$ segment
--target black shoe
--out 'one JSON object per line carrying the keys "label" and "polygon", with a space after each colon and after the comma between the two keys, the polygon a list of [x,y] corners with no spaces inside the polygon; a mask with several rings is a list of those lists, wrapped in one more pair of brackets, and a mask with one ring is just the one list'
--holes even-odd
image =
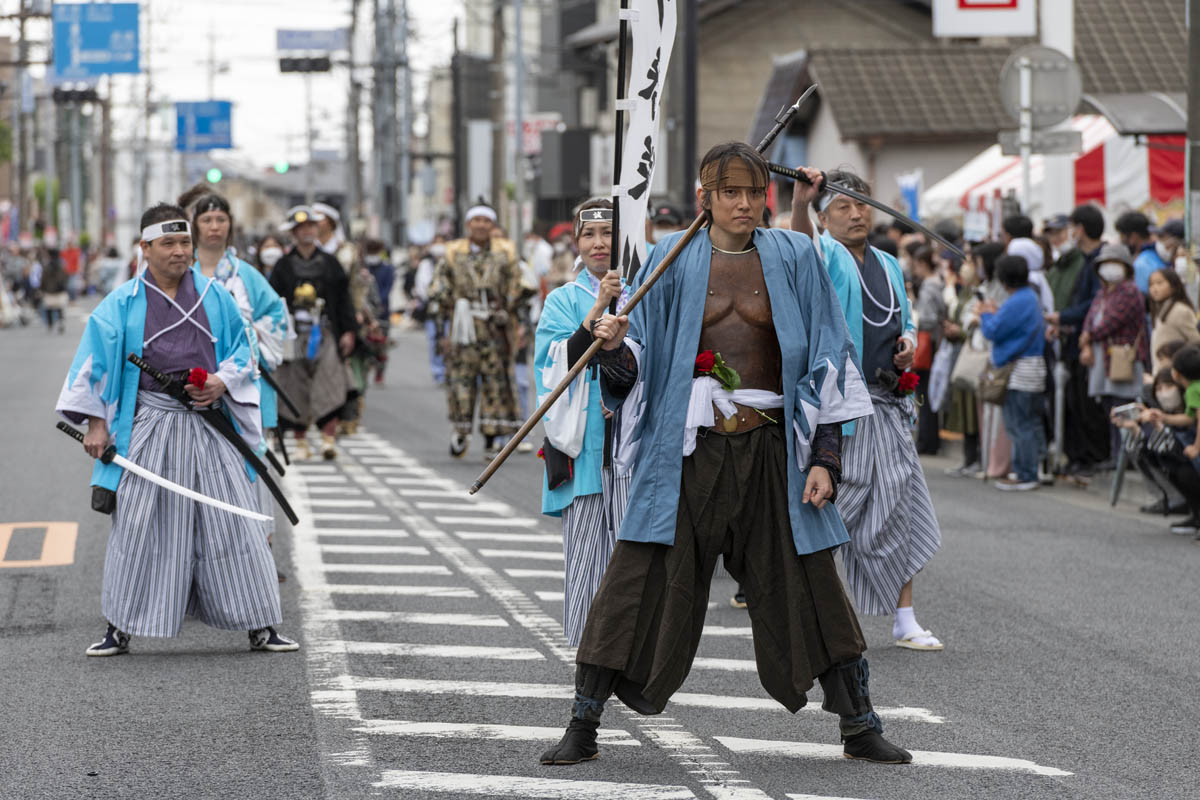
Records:
{"label": "black shoe", "polygon": [[747,607],[744,592],[739,591],[731,598],[730,603],[731,607],[738,609],[746,609]]}
{"label": "black shoe", "polygon": [[86,655],[90,657],[104,657],[125,654],[129,652],[130,635],[117,629],[115,625],[109,623],[103,639],[87,648]]}
{"label": "black shoe", "polygon": [[1200,528],[1200,518],[1194,515],[1186,519],[1172,524],[1170,527],[1171,533],[1182,535],[1195,535]]}
{"label": "black shoe", "polygon": [[571,765],[598,758],[597,733],[599,722],[573,718],[567,728],[559,743],[542,754],[539,761],[543,765]]}
{"label": "black shoe", "polygon": [[1149,514],[1168,515],[1185,514],[1190,513],[1186,501],[1178,501],[1168,505],[1166,499],[1164,498],[1150,504],[1143,505],[1139,509],[1140,512]]}
{"label": "black shoe", "polygon": [[844,757],[854,759],[865,760],[878,763],[897,764],[911,763],[912,755],[907,751],[889,742],[879,733],[871,728],[861,733],[843,739],[844,749]]}
{"label": "black shoe", "polygon": [[291,652],[299,649],[298,643],[278,634],[273,627],[266,627],[249,632],[250,646],[252,650],[275,652]]}

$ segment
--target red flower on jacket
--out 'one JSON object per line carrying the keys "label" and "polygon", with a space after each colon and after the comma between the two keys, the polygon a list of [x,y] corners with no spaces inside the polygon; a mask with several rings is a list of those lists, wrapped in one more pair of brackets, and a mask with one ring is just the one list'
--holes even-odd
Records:
{"label": "red flower on jacket", "polygon": [[917,389],[920,383],[920,377],[915,372],[909,371],[905,371],[899,376],[898,383],[898,389],[901,394],[911,394]]}
{"label": "red flower on jacket", "polygon": [[711,350],[707,350],[700,353],[696,358],[695,363],[695,367],[697,371],[703,374],[711,373],[715,365],[715,353]]}
{"label": "red flower on jacket", "polygon": [[207,380],[208,374],[204,368],[200,367],[195,367],[190,370],[188,374],[187,383],[198,389],[203,389]]}

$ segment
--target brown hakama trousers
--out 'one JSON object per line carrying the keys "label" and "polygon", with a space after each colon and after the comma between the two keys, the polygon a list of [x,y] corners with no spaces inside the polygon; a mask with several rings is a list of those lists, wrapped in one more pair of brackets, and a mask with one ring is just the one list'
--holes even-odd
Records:
{"label": "brown hakama trousers", "polygon": [[684,459],[674,545],[618,541],[589,614],[576,663],[606,667],[622,673],[617,695],[641,712],[661,712],[689,674],[702,634],[712,575],[718,556],[723,556],[728,572],[743,587],[749,612],[759,679],[768,693],[793,713],[803,707],[814,679],[834,666],[859,659],[866,648],[858,622],[836,570],[832,549],[797,556],[789,520],[785,432],[778,424],[768,424],[734,435],[701,430],[694,453]]}

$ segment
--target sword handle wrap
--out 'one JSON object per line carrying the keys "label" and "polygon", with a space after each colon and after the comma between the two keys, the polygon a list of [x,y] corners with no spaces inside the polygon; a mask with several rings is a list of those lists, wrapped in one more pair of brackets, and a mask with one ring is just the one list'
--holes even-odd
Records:
{"label": "sword handle wrap", "polygon": [[[63,421],[56,422],[56,428],[75,439],[81,444],[85,442],[85,437],[84,433]],[[117,451],[114,445],[109,445],[105,450],[99,460],[106,464],[111,463]]]}

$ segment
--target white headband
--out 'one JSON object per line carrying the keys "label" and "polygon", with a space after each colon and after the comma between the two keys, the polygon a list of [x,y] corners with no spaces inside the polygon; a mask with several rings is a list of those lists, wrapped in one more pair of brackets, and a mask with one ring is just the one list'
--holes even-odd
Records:
{"label": "white headband", "polygon": [[482,205],[478,205],[468,209],[463,219],[468,221],[475,217],[480,216],[484,217],[490,220],[495,224],[498,220],[496,213],[492,208]]}
{"label": "white headband", "polygon": [[141,240],[145,242],[149,242],[166,235],[181,233],[187,233],[190,237],[190,226],[188,222],[184,220],[169,220],[150,225],[144,228],[141,233]]}
{"label": "white headband", "polygon": [[817,205],[818,212],[824,212],[827,208],[837,196],[837,193],[830,191],[826,191],[819,199]]}

